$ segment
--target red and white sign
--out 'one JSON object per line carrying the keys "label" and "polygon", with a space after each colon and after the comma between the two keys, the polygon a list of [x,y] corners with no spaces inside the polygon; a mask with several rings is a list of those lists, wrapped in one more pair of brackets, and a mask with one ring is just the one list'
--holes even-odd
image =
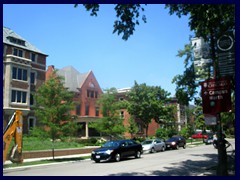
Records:
{"label": "red and white sign", "polygon": [[201,82],[201,86],[202,88],[201,92],[203,104],[203,113],[206,114],[210,114],[214,115],[221,112],[228,112],[232,109],[231,98],[231,91],[230,80],[227,78],[222,78],[218,79],[212,79]]}

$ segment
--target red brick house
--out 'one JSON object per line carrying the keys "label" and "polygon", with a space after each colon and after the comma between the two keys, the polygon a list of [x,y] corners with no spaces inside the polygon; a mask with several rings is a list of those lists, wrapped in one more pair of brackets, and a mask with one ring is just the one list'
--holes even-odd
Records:
{"label": "red brick house", "polygon": [[[99,134],[94,130],[88,127],[88,123],[94,121],[98,119],[102,116],[100,112],[100,109],[97,104],[97,101],[102,93],[103,93],[101,88],[92,71],[90,71],[86,73],[82,73],[78,72],[75,68],[71,66],[68,66],[57,70],[57,74],[63,77],[64,77],[64,85],[69,91],[74,92],[75,95],[73,101],[74,101],[76,105],[75,109],[71,111],[71,114],[77,116],[76,122],[81,124],[83,125],[81,130],[79,130],[79,135],[83,138],[87,138],[90,136],[99,136]],[[48,68],[46,74],[46,80],[48,80],[54,70],[55,70],[54,66],[48,66]]]}
{"label": "red brick house", "polygon": [[33,94],[42,84],[45,80],[46,59],[48,55],[47,55],[38,49],[29,42],[10,29],[3,26],[3,126],[5,127],[8,122],[13,114],[17,110],[21,110],[23,113],[23,133],[28,133],[29,129],[33,127],[37,124],[37,120],[35,116],[33,108],[34,102]]}

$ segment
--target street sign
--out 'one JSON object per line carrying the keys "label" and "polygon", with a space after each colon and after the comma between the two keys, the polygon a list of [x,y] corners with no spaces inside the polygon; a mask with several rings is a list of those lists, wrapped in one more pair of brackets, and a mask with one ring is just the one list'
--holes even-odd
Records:
{"label": "street sign", "polygon": [[204,120],[206,125],[216,125],[217,123],[217,121],[216,118],[217,120],[216,116],[211,115],[207,114],[204,115]]}
{"label": "street sign", "polygon": [[232,109],[231,98],[231,91],[230,80],[227,78],[222,78],[218,79],[212,79],[201,82],[201,93],[203,105],[203,113],[206,114],[216,115],[217,113],[224,112],[228,112]]}
{"label": "street sign", "polygon": [[228,76],[234,76],[235,74],[235,36],[234,32],[229,32],[224,35],[220,37],[217,41],[217,55],[218,61],[219,73],[221,77]]}

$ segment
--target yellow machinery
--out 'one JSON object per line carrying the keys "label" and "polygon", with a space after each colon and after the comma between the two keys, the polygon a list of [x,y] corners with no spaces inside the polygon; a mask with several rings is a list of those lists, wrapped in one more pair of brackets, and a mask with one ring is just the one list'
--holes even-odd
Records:
{"label": "yellow machinery", "polygon": [[14,145],[11,150],[9,154],[9,160],[14,163],[21,163],[23,162],[22,149],[22,129],[23,123],[22,112],[18,110],[12,115],[12,116],[5,129],[3,133],[3,163],[6,161],[8,153],[9,147],[13,137],[14,137],[15,141]]}

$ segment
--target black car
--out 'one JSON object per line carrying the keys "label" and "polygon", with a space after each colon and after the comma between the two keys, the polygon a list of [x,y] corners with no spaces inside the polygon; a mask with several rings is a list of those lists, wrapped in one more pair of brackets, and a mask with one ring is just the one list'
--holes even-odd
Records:
{"label": "black car", "polygon": [[186,146],[186,142],[185,138],[184,138],[181,136],[174,136],[172,137],[167,140],[166,139],[165,145],[166,143],[166,148],[169,149],[179,149],[179,147],[183,147],[185,150]]}
{"label": "black car", "polygon": [[107,142],[100,148],[93,150],[90,158],[96,162],[100,162],[100,160],[114,160],[118,162],[119,161],[123,158],[133,156],[135,156],[135,158],[140,158],[143,151],[142,150],[142,145],[138,143],[133,140],[116,140],[112,141],[109,141]]}

